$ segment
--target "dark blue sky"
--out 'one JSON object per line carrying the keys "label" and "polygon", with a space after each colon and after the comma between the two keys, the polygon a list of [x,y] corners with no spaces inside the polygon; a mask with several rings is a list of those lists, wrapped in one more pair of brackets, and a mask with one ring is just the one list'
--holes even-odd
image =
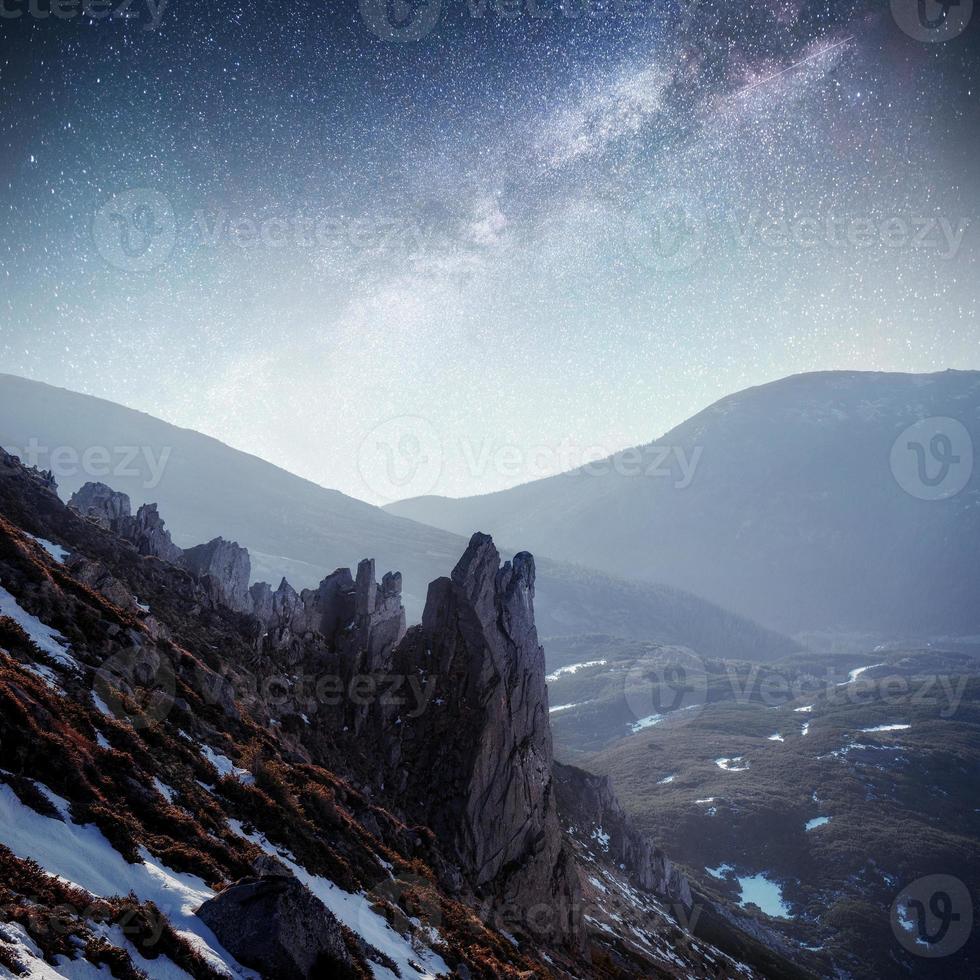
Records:
{"label": "dark blue sky", "polygon": [[[708,402],[734,389],[802,370],[837,367],[906,370],[978,366],[978,14],[956,38],[932,43],[897,6],[790,2],[595,5],[522,2],[518,7],[445,2],[421,40],[380,36],[435,8],[363,4],[132,3],[133,19],[33,16],[27,0],[6,0],[0,23],[0,214],[0,368],[107,397],[215,435],[357,497],[382,498],[366,447],[389,419],[410,415],[442,455],[437,492],[474,493],[537,476],[567,460],[557,449],[570,444],[582,456],[649,440]],[[479,451],[513,445],[523,463],[503,471]]]}

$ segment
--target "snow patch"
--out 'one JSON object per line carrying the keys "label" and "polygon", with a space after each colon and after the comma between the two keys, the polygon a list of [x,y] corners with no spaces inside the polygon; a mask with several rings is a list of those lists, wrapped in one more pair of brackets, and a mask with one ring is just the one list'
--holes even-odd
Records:
{"label": "snow patch", "polygon": [[726,758],[722,757],[714,760],[716,765],[724,771],[733,772],[740,772],[747,771],[750,767],[750,762],[740,755],[739,757]]}
{"label": "snow patch", "polygon": [[609,662],[604,659],[574,664],[563,667],[545,677],[546,681],[550,683],[556,681],[561,677],[565,675],[574,675],[580,670],[597,666],[604,666]]}
{"label": "snow patch", "polygon": [[631,725],[631,731],[635,733],[658,724],[663,721],[665,716],[660,714],[652,714],[641,719]]}
{"label": "snow patch", "polygon": [[238,767],[227,757],[214,751],[210,746],[202,745],[201,752],[221,776],[231,776],[246,785],[254,784],[254,778],[248,770]]}
{"label": "snow patch", "polygon": [[40,546],[57,562],[61,565],[68,558],[69,552],[64,548],[47,540],[25,532],[28,536]]}
{"label": "snow patch", "polygon": [[865,672],[873,668],[884,666],[883,662],[869,665],[851,670],[848,675],[848,680],[837,686],[843,686],[847,684],[852,683]]}
{"label": "snow patch", "polygon": [[153,779],[154,787],[159,794],[170,804],[173,804],[177,792],[171,787],[163,782],[155,776]]}
{"label": "snow patch", "polygon": [[60,665],[76,672],[81,668],[69,652],[67,641],[58,633],[22,608],[14,597],[0,585],[0,615],[8,617],[16,622],[41,650]]}
{"label": "snow patch", "polygon": [[549,707],[549,713],[556,713],[572,709],[590,703],[590,701],[573,703]]}
{"label": "snow patch", "polygon": [[[244,968],[223,949],[211,931],[193,912],[215,894],[201,879],[189,874],[173,872],[141,847],[139,864],[130,865],[94,825],[81,825],[44,816],[25,806],[7,784],[0,785],[0,841],[19,857],[33,859],[49,874],[56,875],[100,897],[134,894],[142,901],[153,901],[179,931],[219,973],[227,977],[258,978],[258,974]],[[51,794],[67,810],[67,802]]]}

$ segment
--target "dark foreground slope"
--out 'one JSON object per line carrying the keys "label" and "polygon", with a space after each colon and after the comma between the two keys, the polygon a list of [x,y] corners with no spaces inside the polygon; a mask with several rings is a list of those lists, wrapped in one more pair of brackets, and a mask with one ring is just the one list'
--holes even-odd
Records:
{"label": "dark foreground slope", "polygon": [[[254,576],[277,584],[284,576],[297,588],[315,586],[333,567],[354,565],[365,554],[375,558],[379,567],[401,569],[406,584],[404,599],[410,621],[420,618],[427,583],[450,570],[466,546],[471,526],[463,537],[390,515],[378,508],[314,484],[207,437],[112,403],[8,375],[0,375],[0,446],[24,450],[33,445],[41,447],[39,465],[49,468],[54,449],[65,448],[55,473],[64,500],[88,481],[101,480],[128,494],[134,505],[157,501],[177,544],[185,548],[221,536],[249,548]],[[537,561],[537,620],[542,636],[600,632],[688,645],[707,655],[770,659],[795,649],[791,641],[685,592],[628,579],[616,579],[586,567],[566,565],[539,557]]]}
{"label": "dark foreground slope", "polygon": [[[612,796],[574,768],[553,770],[543,660],[533,621],[534,562],[525,554],[502,566],[489,538],[475,535],[452,574],[431,584],[423,623],[405,633],[394,574],[376,583],[373,562],[336,573],[302,594],[283,586],[252,615],[225,606],[221,562],[202,574],[144,551],[165,547],[153,522],[139,521],[130,540],[66,508],[42,478],[0,453],[0,745],[0,976],[52,970],[48,975],[80,975],[86,959],[120,977],[612,977],[645,976],[750,977],[762,974],[699,938],[687,881],[628,822]],[[772,976],[792,976],[790,965],[707,909],[712,937]]]}
{"label": "dark foreground slope", "polygon": [[980,372],[950,371],[931,375],[831,372],[799,375],[725,397],[649,445],[626,451],[587,468],[490,495],[463,499],[421,498],[389,505],[388,512],[452,530],[482,526],[505,544],[515,541],[559,559],[585,562],[610,574],[635,576],[689,590],[779,630],[873,631],[891,636],[980,634],[980,562],[980,467],[973,458],[980,443]]}

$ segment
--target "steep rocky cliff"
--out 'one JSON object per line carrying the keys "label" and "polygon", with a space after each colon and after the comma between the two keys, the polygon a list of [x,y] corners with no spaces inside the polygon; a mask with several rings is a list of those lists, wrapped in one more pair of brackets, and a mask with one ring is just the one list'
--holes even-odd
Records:
{"label": "steep rocky cliff", "polygon": [[412,629],[396,652],[395,671],[421,671],[439,678],[438,697],[429,710],[413,719],[396,717],[388,758],[392,783],[405,807],[429,827],[458,862],[476,893],[520,914],[540,905],[554,911],[545,922],[526,921],[531,931],[550,932],[552,939],[582,943],[580,904],[569,853],[562,839],[552,782],[553,760],[543,653],[538,641],[533,619],[534,561],[524,552],[501,567],[499,554],[488,536],[476,533],[450,577],[431,583],[421,626]]}
{"label": "steep rocky cliff", "polygon": [[[683,929],[690,894],[667,860],[632,831],[603,782],[553,766],[542,650],[533,624],[534,561],[525,553],[502,565],[490,538],[475,534],[451,576],[431,583],[422,623],[405,633],[400,576],[389,572],[377,583],[373,561],[333,572],[314,590],[254,586],[247,591],[249,614],[228,607],[228,592],[214,589],[215,572],[236,584],[232,601],[244,607],[242,565],[230,579],[213,559],[231,551],[207,545],[200,560],[171,562],[138,549],[125,502],[100,490],[66,509],[44,480],[4,454],[0,456],[0,737],[6,753],[0,781],[0,967],[77,959],[111,963],[115,976],[164,975],[176,964],[193,977],[242,976],[284,969],[312,977],[311,943],[335,966],[357,976],[753,976],[752,971]],[[123,915],[137,916],[158,937],[147,953],[116,926]],[[265,910],[261,943],[227,910],[240,902]],[[607,849],[573,830],[591,822],[609,829]],[[43,912],[68,903],[54,933]]]}

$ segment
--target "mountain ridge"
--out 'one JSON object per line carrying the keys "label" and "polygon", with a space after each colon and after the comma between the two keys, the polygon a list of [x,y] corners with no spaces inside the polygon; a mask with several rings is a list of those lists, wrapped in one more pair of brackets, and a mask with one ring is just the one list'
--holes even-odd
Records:
{"label": "mountain ridge", "polygon": [[[0,377],[0,445],[23,448],[34,438],[46,446],[72,446],[80,457],[88,447],[142,447],[157,461],[170,448],[160,483],[148,489],[146,468],[134,476],[116,473],[56,475],[65,498],[93,479],[104,480],[130,497],[134,505],[155,502],[165,516],[175,542],[184,549],[221,536],[241,543],[250,551],[254,576],[276,584],[285,576],[295,588],[314,587],[335,567],[355,565],[365,553],[375,558],[380,566],[399,569],[415,589],[449,571],[469,539],[398,517],[334,490],[328,490],[207,437],[103,400],[7,375]],[[791,641],[682,591],[613,578],[580,565],[553,561],[538,551],[538,628],[543,636],[581,632],[652,634],[714,653],[729,647],[743,655],[780,656],[799,647]],[[420,618],[425,596],[406,591],[404,601],[411,621]]]}
{"label": "mountain ridge", "polygon": [[[980,520],[973,505],[980,497],[980,479],[972,458],[980,439],[980,371],[950,371],[925,375],[855,371],[800,374],[735,393],[713,403],[654,442],[622,451],[589,466],[488,495],[461,499],[415,498],[386,506],[388,512],[451,529],[466,521],[488,528],[505,544],[516,537],[561,560],[588,561],[607,573],[660,581],[695,593],[774,628],[793,633],[810,629],[899,631],[916,625],[939,632],[978,632],[980,620],[967,597],[980,586],[969,562],[970,549],[980,545]],[[902,431],[927,420],[940,428],[934,435],[947,441],[967,485],[953,485],[948,499],[928,499],[929,487],[917,485],[913,461],[898,442]],[[913,434],[927,465],[942,473],[938,445]],[[942,580],[923,591],[916,582]],[[671,453],[687,464],[687,470],[672,462]],[[945,428],[965,446],[953,445]]]}

